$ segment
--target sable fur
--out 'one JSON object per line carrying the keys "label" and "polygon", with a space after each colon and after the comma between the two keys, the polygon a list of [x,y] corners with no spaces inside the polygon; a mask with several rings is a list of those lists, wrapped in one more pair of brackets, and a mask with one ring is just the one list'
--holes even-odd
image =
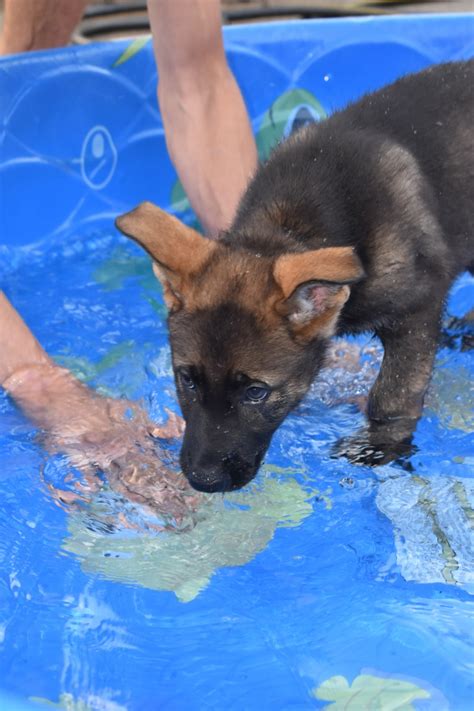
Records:
{"label": "sable fur", "polygon": [[[321,123],[307,126],[282,144],[258,170],[242,200],[232,227],[214,244],[184,226],[179,238],[175,220],[149,210],[145,221],[122,218],[119,226],[148,250],[157,265],[159,277],[174,299],[169,328],[179,397],[187,425],[181,458],[183,469],[193,485],[208,491],[239,487],[254,476],[276,427],[300,400],[323,363],[329,336],[371,330],[381,338],[385,352],[382,367],[369,399],[367,447],[352,458],[367,462],[386,461],[405,451],[419,417],[440,334],[440,319],[447,292],[455,277],[466,268],[474,271],[472,201],[474,190],[473,135],[474,61],[440,65],[407,77],[358,101]],[[272,388],[268,399],[257,405],[246,402],[248,386],[264,383]],[[193,244],[193,251],[168,245],[171,232],[186,244]]]}

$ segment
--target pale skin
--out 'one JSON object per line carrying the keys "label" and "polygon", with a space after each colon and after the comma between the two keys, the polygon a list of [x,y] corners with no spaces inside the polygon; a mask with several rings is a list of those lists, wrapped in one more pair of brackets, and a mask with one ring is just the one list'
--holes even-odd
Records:
{"label": "pale skin", "polygon": [[80,21],[84,10],[87,4],[87,0],[4,0],[4,9],[3,31],[0,37],[0,55],[6,55],[65,46],[69,43],[73,30]]}
{"label": "pale skin", "polygon": [[[242,193],[257,164],[257,154],[250,123],[243,99],[225,58],[222,38],[219,0],[149,0],[148,8],[156,60],[160,79],[157,91],[170,156],[197,215],[208,234],[212,236],[229,226]],[[158,431],[136,407],[133,422],[123,421],[124,405],[96,396],[50,359],[4,295],[0,291],[0,383],[34,422],[49,433],[48,443],[51,450],[65,449],[74,464],[88,472],[98,466],[107,469],[117,487],[126,485],[128,496],[145,504],[143,492],[147,486],[147,498],[152,498],[156,479],[145,471],[156,454],[151,448],[150,429],[154,436],[167,436],[177,431],[178,421],[170,419],[172,431]],[[5,0],[3,32],[0,38],[0,56],[67,45],[86,5],[86,0]],[[129,465],[126,454],[130,448],[136,462],[137,440],[144,459],[141,466]],[[163,499],[163,487],[160,483],[154,497],[160,503]],[[180,478],[179,487],[189,488]],[[77,415],[71,418],[72,409]]]}
{"label": "pale skin", "polygon": [[207,233],[213,236],[230,225],[240,198],[257,165],[256,147],[248,115],[241,93],[226,61],[222,39],[220,5],[219,0],[148,0],[148,9],[159,76],[158,95],[169,153],[191,203]]}
{"label": "pale skin", "polygon": [[189,485],[183,476],[167,467],[155,440],[177,437],[182,433],[182,420],[171,412],[165,426],[158,426],[150,420],[144,410],[132,403],[99,396],[50,359],[4,294],[0,291],[0,350],[2,357],[0,364],[0,384],[27,416],[44,434],[44,444],[49,451],[66,453],[70,464],[82,473],[84,479],[76,481],[73,491],[64,491],[48,487],[59,502],[70,504],[79,500],[88,500],[103,484],[96,474],[103,471],[111,488],[154,514],[162,515],[181,526],[199,503],[199,496]]}

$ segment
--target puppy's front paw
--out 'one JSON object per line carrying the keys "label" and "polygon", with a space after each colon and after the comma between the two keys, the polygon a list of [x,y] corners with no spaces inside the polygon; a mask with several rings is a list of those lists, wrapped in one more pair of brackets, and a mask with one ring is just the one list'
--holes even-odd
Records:
{"label": "puppy's front paw", "polygon": [[380,466],[395,461],[399,462],[405,468],[410,469],[409,457],[417,450],[413,444],[411,436],[400,439],[394,439],[385,435],[378,428],[375,432],[370,428],[366,428],[351,436],[342,438],[337,442],[332,452],[332,457],[345,457],[353,464],[361,466]]}

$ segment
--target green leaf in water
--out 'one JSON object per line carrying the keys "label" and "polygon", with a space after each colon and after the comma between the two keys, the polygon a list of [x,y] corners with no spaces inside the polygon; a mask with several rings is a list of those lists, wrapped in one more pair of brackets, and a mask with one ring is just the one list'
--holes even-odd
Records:
{"label": "green leaf in water", "polygon": [[324,708],[330,711],[359,711],[363,710],[378,711],[414,711],[414,707],[411,702],[417,699],[428,699],[431,695],[426,690],[410,682],[391,678],[386,678],[363,674],[355,678],[351,686],[344,676],[335,676],[330,678],[313,691],[315,698],[332,702]]}
{"label": "green leaf in water", "polygon": [[160,285],[153,273],[151,261],[149,257],[145,255],[137,255],[131,254],[128,250],[121,246],[115,248],[112,252],[93,273],[93,279],[107,291],[117,290],[122,288],[126,280],[132,278],[136,278],[141,287],[145,290],[160,293]]}
{"label": "green leaf in water", "polygon": [[76,378],[82,382],[87,383],[95,377],[96,373],[96,365],[91,360],[84,357],[69,356],[60,354],[53,356],[54,360],[63,367],[68,369]]}
{"label": "green leaf in water", "polygon": [[454,368],[445,366],[435,368],[426,401],[426,407],[438,417],[442,426],[451,429],[455,429],[469,433],[474,432],[474,381],[468,369],[464,367],[458,367]]}
{"label": "green leaf in water", "polygon": [[83,382],[88,382],[112,368],[119,363],[128,355],[134,352],[136,346],[133,341],[124,341],[114,346],[96,363],[86,357],[59,355],[53,356],[57,363],[71,371],[73,375]]}
{"label": "green leaf in water", "polygon": [[85,357],[79,357],[59,354],[53,357],[56,362],[67,369],[82,382],[88,384],[98,378],[111,374],[112,387],[109,381],[95,383],[95,389],[99,394],[110,397],[122,397],[133,398],[141,388],[146,377],[144,366],[145,360],[149,351],[149,344],[138,346],[133,340],[127,340],[112,346],[101,359],[95,362]]}
{"label": "green leaf in water", "polygon": [[32,703],[44,705],[50,708],[56,708],[65,711],[96,711],[100,709],[100,711],[126,711],[125,707],[114,702],[94,695],[89,695],[86,701],[82,699],[75,699],[71,693],[61,693],[58,701],[54,702],[42,697],[30,697],[29,699]]}
{"label": "green leaf in water", "polygon": [[280,475],[284,475],[293,476],[296,474],[303,474],[305,471],[303,467],[291,467],[293,466],[283,467],[269,463],[263,465],[262,469],[266,472],[275,474]]}
{"label": "green leaf in water", "polygon": [[145,297],[148,302],[157,315],[163,320],[167,320],[166,319],[168,315],[168,311],[164,303],[159,301],[153,297],[145,295]]}
{"label": "green leaf in water", "polygon": [[135,342],[131,340],[126,340],[111,347],[109,351],[99,360],[95,367],[95,375],[99,375],[112,368],[122,361],[126,357],[134,353],[137,347]]}
{"label": "green leaf in water", "polygon": [[138,585],[155,590],[172,591],[181,602],[190,602],[208,585],[212,577],[220,568],[245,565],[267,546],[278,528],[298,526],[313,511],[309,499],[313,495],[293,480],[283,481],[267,477],[260,486],[254,485],[245,491],[228,494],[225,498],[207,496],[200,512],[200,520],[192,530],[180,533],[171,533],[152,536],[144,533],[131,537],[127,532],[122,536],[117,534],[112,538],[88,526],[88,514],[82,512],[71,514],[68,520],[69,537],[63,542],[63,548],[77,555],[85,573],[100,574],[109,579]]}
{"label": "green leaf in water", "polygon": [[42,697],[30,697],[30,701],[33,703],[40,704],[53,708],[61,709],[64,711],[93,711],[91,706],[82,700],[75,700],[71,694],[68,693],[64,693],[60,695],[58,702],[54,702]]}

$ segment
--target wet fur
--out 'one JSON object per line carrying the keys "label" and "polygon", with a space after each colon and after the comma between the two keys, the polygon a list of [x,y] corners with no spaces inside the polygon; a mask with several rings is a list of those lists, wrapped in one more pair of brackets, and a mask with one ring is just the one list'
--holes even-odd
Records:
{"label": "wet fur", "polygon": [[[474,104],[473,61],[435,66],[368,95],[322,123],[307,126],[276,149],[268,161],[259,168],[242,200],[234,224],[212,249],[203,238],[205,259],[190,253],[178,276],[169,268],[164,281],[181,300],[170,316],[169,326],[179,397],[187,424],[182,454],[182,467],[193,485],[212,491],[244,485],[255,474],[274,430],[303,396],[322,365],[329,336],[372,331],[381,338],[385,353],[381,371],[370,395],[366,454],[360,460],[374,463],[373,452],[383,451],[377,461],[387,461],[405,450],[419,418],[440,335],[440,321],[446,295],[453,280],[464,269],[474,270],[472,204],[474,188],[472,123]],[[272,397],[257,407],[243,405],[242,394],[253,380],[271,385]],[[304,268],[308,257],[318,264],[318,249],[347,248],[325,252],[326,272]],[[187,392],[179,376],[181,367],[192,371],[197,387]],[[163,271],[160,247],[148,249]],[[123,230],[137,240],[135,224]],[[310,320],[304,307],[314,311]]]}
{"label": "wet fur", "polygon": [[340,315],[337,330],[339,334],[373,331],[382,339],[386,355],[382,372],[369,400],[369,416],[375,421],[406,419],[406,433],[413,429],[408,421],[418,419],[438,340],[440,318],[447,292],[454,278],[465,269],[474,270],[473,232],[474,150],[472,123],[474,112],[474,61],[435,66],[421,73],[405,77],[390,86],[364,98],[320,124],[307,127],[283,144],[258,172],[243,199],[236,219],[225,241],[235,249],[248,249],[270,255],[330,246],[354,246],[367,277],[351,288],[351,294]]}

